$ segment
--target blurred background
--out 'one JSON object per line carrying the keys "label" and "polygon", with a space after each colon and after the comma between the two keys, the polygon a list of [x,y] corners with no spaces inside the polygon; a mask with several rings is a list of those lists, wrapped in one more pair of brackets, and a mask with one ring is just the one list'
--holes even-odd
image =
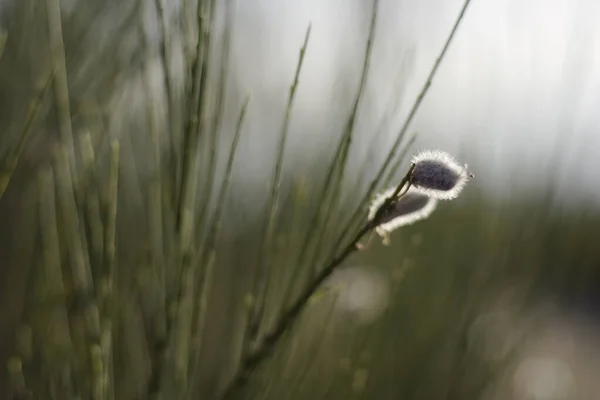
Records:
{"label": "blurred background", "polygon": [[[600,397],[600,252],[595,235],[600,228],[600,189],[595,172],[600,166],[600,3],[592,0],[463,1],[321,0],[288,1],[262,0],[0,0],[0,327],[0,398],[99,399],[306,399],[311,398],[593,400]],[[431,218],[393,233],[389,247],[375,239],[367,250],[349,255],[320,285],[313,284],[365,222],[368,202],[376,192],[399,183],[416,152],[432,148],[449,152],[476,174],[458,199],[441,203]],[[296,301],[306,299],[283,335],[270,340]]]}

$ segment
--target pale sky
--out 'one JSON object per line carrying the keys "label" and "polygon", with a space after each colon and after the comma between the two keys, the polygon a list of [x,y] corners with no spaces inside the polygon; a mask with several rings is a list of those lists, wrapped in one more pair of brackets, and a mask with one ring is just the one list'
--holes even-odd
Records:
{"label": "pale sky", "polygon": [[[600,189],[595,172],[600,170],[600,91],[600,2],[592,0],[472,0],[469,10],[411,130],[420,134],[416,149],[433,147],[460,153],[476,172],[478,183],[491,189],[511,190],[518,186],[531,186],[550,170],[551,155],[559,148],[562,160],[554,181],[569,189],[600,200]],[[254,96],[250,114],[253,146],[257,152],[267,147],[278,128],[306,27],[312,21],[312,32],[295,108],[289,153],[297,164],[311,158],[323,143],[329,143],[342,128],[330,122],[345,116],[354,89],[344,87],[345,82],[356,86],[370,13],[370,2],[362,0],[305,0],[299,1],[247,0],[238,2],[238,21],[234,55],[237,79]],[[413,1],[381,0],[372,67],[359,127],[358,147],[372,138],[379,119],[394,92],[398,92],[398,73],[408,71],[403,105],[386,134],[395,135],[412,101],[416,96],[462,5],[460,0],[429,0]],[[246,165],[250,181],[267,165],[259,158],[254,166]],[[414,57],[412,65],[407,56],[412,49]]]}
{"label": "pale sky", "polygon": [[[506,193],[524,187],[534,187],[541,177],[549,177],[567,193],[575,192],[600,204],[600,185],[595,184],[600,166],[600,85],[600,0],[473,0],[443,64],[410,130],[420,134],[415,149],[436,148],[454,153],[471,166],[481,187]],[[322,149],[332,145],[341,131],[358,81],[370,17],[371,0],[235,0],[237,4],[236,24],[233,45],[230,91],[239,98],[248,92],[252,97],[241,147],[242,168],[238,168],[236,184],[242,185],[262,196],[264,181],[271,172],[275,138],[281,126],[288,93],[307,26],[312,22],[312,32],[293,112],[285,172],[296,172],[323,155]],[[374,141],[375,161],[380,162],[423,83],[462,5],[462,0],[380,0],[378,24],[369,79],[358,122],[349,179],[354,179],[365,158],[369,143]],[[394,99],[401,94],[401,106],[384,127],[383,135],[374,140],[380,118],[393,109]],[[230,99],[225,129],[231,131],[241,105]],[[559,165],[553,168],[555,153],[560,155]]]}

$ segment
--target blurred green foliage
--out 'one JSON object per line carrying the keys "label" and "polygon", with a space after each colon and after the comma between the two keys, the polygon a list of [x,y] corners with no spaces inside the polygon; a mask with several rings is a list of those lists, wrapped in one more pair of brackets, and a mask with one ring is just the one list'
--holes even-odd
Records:
{"label": "blurred green foliage", "polygon": [[[244,129],[243,120],[247,99],[235,107],[235,131],[222,129],[223,91],[227,76],[227,40],[216,41],[232,27],[231,3],[200,2],[202,29],[184,24],[185,38],[200,37],[197,50],[186,42],[181,47],[185,60],[179,71],[165,59],[177,49],[178,32],[165,20],[164,2],[78,2],[62,8],[61,35],[49,35],[49,11],[59,3],[27,1],[15,5],[0,65],[0,161],[3,177],[10,176],[0,203],[0,361],[7,366],[0,375],[0,398],[52,398],[57,399],[216,398],[228,385],[246,351],[252,350],[343,243],[338,240],[348,221],[351,228],[364,222],[363,201],[341,183],[355,113],[351,111],[335,157],[294,176],[275,174],[277,192],[272,203],[247,222],[237,210],[245,195],[241,189],[224,185],[243,166],[235,162],[235,146]],[[476,178],[457,201],[444,205],[428,220],[394,234],[390,248],[378,244],[349,258],[345,266],[368,266],[382,275],[389,291],[384,313],[366,325],[339,311],[337,290],[321,288],[283,341],[273,344],[273,353],[237,394],[247,398],[291,399],[356,397],[391,399],[480,399],[510,359],[491,362],[471,347],[469,336],[474,322],[508,292],[518,315],[539,298],[552,292],[573,297],[592,290],[599,256],[594,234],[600,226],[598,210],[562,211],[551,204],[546,192],[535,196],[516,195],[500,202],[478,191]],[[139,14],[147,15],[150,7],[164,38],[157,44],[148,41]],[[162,94],[149,83],[149,65],[156,55],[167,72]],[[210,16],[218,8],[226,14],[228,23],[219,31]],[[65,120],[72,126],[73,143],[65,143]],[[403,163],[401,153],[389,160],[392,172]],[[52,72],[60,74],[62,58],[67,79],[64,87]],[[248,320],[254,318],[257,331],[248,338]],[[50,76],[54,97],[42,91]],[[195,2],[183,2],[183,11],[196,10]],[[141,93],[142,103],[136,103],[128,92]],[[60,103],[66,90],[69,104]],[[51,40],[65,38],[61,46]],[[180,88],[175,77],[184,77]]]}

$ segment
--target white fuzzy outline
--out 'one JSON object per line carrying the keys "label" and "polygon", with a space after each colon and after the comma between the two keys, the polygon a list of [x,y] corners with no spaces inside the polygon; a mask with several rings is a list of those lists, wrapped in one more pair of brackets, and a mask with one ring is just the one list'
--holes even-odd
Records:
{"label": "white fuzzy outline", "polygon": [[[437,205],[437,199],[428,196],[429,200],[424,207],[411,213],[399,216],[385,223],[378,225],[375,230],[379,236],[384,237],[389,233],[400,227],[412,224],[418,221],[428,218],[434,211]],[[391,195],[395,192],[396,188],[392,187],[377,195],[372,201],[369,207],[368,220],[371,221],[375,216],[378,210]],[[419,194],[424,194],[411,186],[407,192],[406,195],[418,193]]]}
{"label": "white fuzzy outline", "polygon": [[468,171],[467,163],[461,166],[452,156],[445,152],[436,150],[425,150],[412,157],[412,163],[416,165],[420,162],[427,161],[436,161],[442,163],[451,171],[458,175],[458,180],[452,189],[446,190],[427,188],[412,184],[411,187],[420,193],[430,196],[439,200],[451,200],[457,198],[468,181],[471,175]]}

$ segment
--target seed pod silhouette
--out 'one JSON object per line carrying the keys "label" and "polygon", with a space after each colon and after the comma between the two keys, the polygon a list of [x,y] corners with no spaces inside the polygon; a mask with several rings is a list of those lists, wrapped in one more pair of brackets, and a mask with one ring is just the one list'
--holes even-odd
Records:
{"label": "seed pod silhouette", "polygon": [[413,188],[422,193],[440,200],[450,200],[455,198],[459,195],[466,184],[473,176],[468,170],[466,165],[461,165],[454,160],[449,154],[439,151],[425,151],[414,156],[412,161],[414,167],[409,180]]}

